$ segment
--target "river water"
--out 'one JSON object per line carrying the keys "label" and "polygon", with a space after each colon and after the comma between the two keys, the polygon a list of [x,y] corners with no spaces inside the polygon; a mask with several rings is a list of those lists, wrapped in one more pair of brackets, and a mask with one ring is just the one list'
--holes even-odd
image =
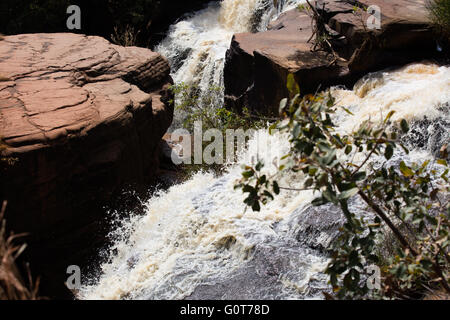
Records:
{"label": "river water", "polygon": [[[218,177],[208,172],[198,173],[188,181],[158,193],[145,203],[145,214],[133,215],[125,221],[117,221],[119,226],[111,234],[112,246],[102,254],[108,259],[93,277],[86,282],[77,296],[81,299],[321,299],[323,291],[329,289],[324,271],[328,261],[327,250],[337,235],[343,219],[338,209],[329,205],[313,209],[309,204],[314,194],[284,191],[257,214],[245,209],[243,193],[233,188],[242,173],[241,165],[256,157],[269,164],[276,158],[280,158],[289,151],[288,137],[278,134],[270,135],[262,129],[254,137],[237,162],[229,165],[227,172]],[[339,131],[350,134],[363,120],[383,118],[391,109],[396,111],[393,120],[404,118],[410,121],[412,130],[405,139],[413,150],[408,156],[397,154],[390,160],[391,164],[406,161],[422,161],[435,156],[441,146],[450,140],[449,134],[450,68],[424,62],[368,75],[359,81],[352,90],[333,88],[338,104],[347,107],[354,115],[339,111],[336,116]],[[175,81],[220,82],[224,53],[232,33],[251,29],[250,21],[263,21],[251,17],[248,13],[256,11],[258,1],[224,1],[220,4],[214,4],[172,27],[170,36],[161,44],[161,48],[174,64],[188,41],[194,43],[174,70]],[[279,183],[293,188],[302,186],[302,177],[285,174]],[[356,200],[351,205],[352,211],[367,215],[364,205]],[[202,52],[208,52],[207,57],[200,63],[202,72],[195,72]],[[269,173],[276,169],[268,165],[265,169]],[[264,10],[268,17],[274,14]]]}

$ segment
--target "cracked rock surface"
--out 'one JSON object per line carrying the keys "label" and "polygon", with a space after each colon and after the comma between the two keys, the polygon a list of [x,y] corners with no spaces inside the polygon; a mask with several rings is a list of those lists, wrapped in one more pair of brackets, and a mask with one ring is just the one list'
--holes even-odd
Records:
{"label": "cracked rock surface", "polygon": [[[60,261],[69,255],[64,249],[78,247],[82,250],[92,245],[93,237],[98,231],[98,224],[104,217],[103,204],[110,202],[112,197],[131,185],[145,189],[158,172],[159,146],[162,137],[171,123],[173,115],[173,107],[170,103],[171,97],[168,88],[172,82],[169,65],[166,59],[159,54],[143,48],[116,46],[99,37],[63,33],[59,34],[28,34],[9,36],[0,41],[0,132],[2,156],[18,159],[13,166],[2,169],[0,183],[0,200],[7,199],[9,203],[7,212],[8,226],[16,232],[31,232],[31,245],[36,244],[32,260],[40,265],[45,278],[46,269],[42,261],[55,266],[55,256]],[[66,272],[62,269],[56,272]]]}
{"label": "cracked rock surface", "polygon": [[158,54],[142,48],[126,48],[113,45],[101,38],[70,34],[36,34],[28,35],[9,36],[0,43],[0,73],[4,81],[0,82],[0,97],[2,140],[15,152],[39,148],[49,144],[57,137],[69,137],[89,130],[103,122],[112,120],[128,109],[152,108],[154,114],[167,112],[166,107],[161,100],[161,91],[169,81],[169,66],[166,60]]}

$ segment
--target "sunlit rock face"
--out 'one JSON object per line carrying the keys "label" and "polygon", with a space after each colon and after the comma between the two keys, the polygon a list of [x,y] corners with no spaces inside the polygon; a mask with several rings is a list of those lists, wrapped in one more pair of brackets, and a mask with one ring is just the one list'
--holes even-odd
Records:
{"label": "sunlit rock face", "polygon": [[[242,165],[250,163],[252,158],[265,162],[262,174],[273,175],[278,169],[270,163],[289,152],[289,135],[277,133],[271,135],[265,130],[259,130],[249,142],[248,149],[220,176],[205,172],[200,172],[184,183],[162,190],[146,201],[144,214],[135,214],[128,221],[118,220],[119,225],[111,235],[111,248],[101,253],[108,258],[85,282],[78,295],[80,299],[310,299],[324,298],[322,292],[329,290],[328,279],[324,272],[330,257],[329,250],[333,246],[345,219],[340,209],[330,205],[311,207],[311,201],[318,195],[311,192],[283,191],[258,212],[252,212],[243,202],[247,195],[233,188],[242,176]],[[398,166],[401,161],[420,163],[435,156],[441,146],[449,141],[450,68],[430,63],[415,63],[403,67],[369,74],[359,80],[352,90],[336,87],[330,89],[337,102],[337,112],[332,116],[339,134],[350,134],[368,119],[382,119],[392,111],[396,111],[391,120],[397,122],[404,117],[411,125],[411,131],[401,139],[411,151],[407,156],[398,149],[387,164],[384,155],[374,156],[370,164],[377,168],[381,166]],[[285,172],[276,178],[282,187],[303,188],[306,176]],[[349,206],[351,211],[370,220],[374,216],[364,202],[355,196]],[[351,110],[350,115],[341,106]],[[359,163],[364,159],[351,159]]]}
{"label": "sunlit rock face", "polygon": [[[8,36],[0,42],[0,133],[4,149],[2,155],[18,159],[14,166],[8,166],[2,173],[0,198],[9,200],[8,226],[16,232],[30,232],[34,240],[39,241],[45,254],[45,264],[54,264],[54,260],[69,256],[74,247],[89,248],[98,229],[93,225],[101,219],[104,212],[102,205],[111,200],[111,196],[129,185],[145,185],[154,178],[158,168],[158,148],[161,138],[171,123],[173,114],[168,88],[172,81],[169,75],[169,63],[162,56],[147,49],[132,47],[127,48],[114,45],[99,37],[63,33],[57,34],[33,34]],[[31,262],[44,259],[37,249],[33,251],[38,257]],[[57,275],[64,275],[65,271],[61,269]]]}

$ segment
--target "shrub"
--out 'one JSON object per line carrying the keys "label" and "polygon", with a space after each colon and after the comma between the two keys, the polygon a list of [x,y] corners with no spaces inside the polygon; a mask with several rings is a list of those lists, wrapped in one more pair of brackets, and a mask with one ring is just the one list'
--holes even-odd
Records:
{"label": "shrub", "polygon": [[[190,132],[194,132],[194,123],[201,120],[203,132],[209,129],[219,129],[226,137],[226,130],[231,129],[241,129],[245,130],[262,128],[266,126],[266,121],[256,115],[251,114],[248,109],[244,108],[241,115],[220,106],[222,88],[217,86],[211,86],[208,90],[204,91],[200,90],[197,86],[183,83],[172,86],[171,88],[175,96],[175,108],[178,112],[183,114],[183,121],[182,126]],[[203,170],[212,170],[217,173],[221,173],[225,166],[216,164],[210,165],[205,164],[199,165],[192,164],[183,167],[184,176],[188,178],[194,173]],[[227,153],[225,143],[223,153]],[[204,142],[203,148],[208,145]]]}
{"label": "shrub", "polygon": [[221,105],[221,92],[223,92],[223,88],[216,86],[212,86],[205,90],[200,90],[198,86],[183,83],[172,86],[172,90],[176,98],[175,105],[176,110],[186,115],[183,121],[183,127],[189,130],[193,130],[194,122],[198,121],[202,121],[205,130],[212,128],[223,130],[240,128],[245,129],[253,128],[255,129],[264,127],[266,124],[264,118],[256,114],[251,114],[247,108],[243,108],[241,115],[227,109]]}
{"label": "shrub", "polygon": [[[339,206],[347,219],[334,246],[327,272],[337,298],[402,297],[409,296],[409,292],[420,292],[436,287],[449,293],[450,262],[449,257],[450,205],[448,201],[449,186],[449,168],[445,159],[408,164],[403,161],[397,166],[388,163],[397,148],[401,148],[404,153],[410,152],[400,141],[401,134],[409,131],[409,124],[403,119],[398,126],[390,122],[394,112],[390,112],[382,123],[365,121],[357,131],[350,135],[341,135],[335,131],[336,126],[331,116],[337,109],[334,98],[328,93],[301,98],[291,75],[287,87],[296,94],[291,100],[283,99],[280,105],[280,112],[286,119],[270,127],[290,132],[291,152],[285,156],[286,163],[280,167],[278,175],[269,177],[261,172],[265,164],[260,162],[253,166],[245,166],[242,179],[236,187],[248,195],[244,202],[255,211],[260,211],[261,206],[270,201],[284,189],[296,191],[313,190],[320,195],[311,203],[317,207],[329,203]],[[381,292],[375,294],[363,280],[368,276],[365,267],[373,264],[381,266],[384,275]],[[303,189],[293,189],[278,185],[277,177],[284,171],[294,172],[305,180]],[[395,239],[394,248],[397,252],[381,265],[378,247],[382,239],[390,236]],[[351,211],[348,201],[357,196],[364,202],[376,218],[362,217]],[[369,161],[375,156],[384,156],[385,163],[375,166]],[[353,163],[354,159],[363,159],[358,163]]]}

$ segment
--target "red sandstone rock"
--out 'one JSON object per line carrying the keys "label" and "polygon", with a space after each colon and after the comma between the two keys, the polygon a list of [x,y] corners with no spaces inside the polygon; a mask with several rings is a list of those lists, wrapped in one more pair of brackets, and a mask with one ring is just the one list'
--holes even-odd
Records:
{"label": "red sandstone rock", "polygon": [[276,21],[271,24],[268,31],[254,34],[250,33],[236,34],[227,53],[224,75],[225,79],[225,97],[227,106],[239,110],[245,106],[253,110],[264,114],[277,112],[279,101],[288,95],[285,85],[288,73],[293,73],[301,88],[303,93],[314,93],[317,89],[339,84],[350,85],[364,73],[435,56],[436,44],[430,27],[428,23],[424,0],[364,0],[356,1],[360,7],[375,5],[381,8],[381,30],[369,30],[363,24],[369,16],[361,9],[356,15],[353,11],[355,1],[345,0],[325,0],[325,15],[328,20],[328,26],[342,36],[341,41],[334,41],[335,49],[342,59],[331,66],[332,57],[322,52],[312,51],[312,44],[307,42],[312,35],[311,20],[308,15],[297,10],[286,12]]}
{"label": "red sandstone rock", "polygon": [[[101,205],[110,202],[113,195],[119,194],[126,186],[144,187],[153,179],[158,170],[159,146],[162,137],[171,123],[173,114],[168,88],[172,81],[167,60],[158,54],[144,48],[115,46],[102,38],[66,34],[33,34],[8,36],[0,42],[0,76],[4,81],[0,81],[0,136],[7,149],[1,155],[17,158],[16,164],[3,170],[0,182],[0,199],[8,199],[8,226],[16,232],[30,232],[32,236],[31,244],[39,242],[40,249],[47,251],[51,262],[63,248],[67,249],[66,255],[71,254],[83,243],[88,247],[99,228],[91,227],[103,218],[104,210]],[[43,256],[35,250],[38,259],[31,262],[42,262]]]}

